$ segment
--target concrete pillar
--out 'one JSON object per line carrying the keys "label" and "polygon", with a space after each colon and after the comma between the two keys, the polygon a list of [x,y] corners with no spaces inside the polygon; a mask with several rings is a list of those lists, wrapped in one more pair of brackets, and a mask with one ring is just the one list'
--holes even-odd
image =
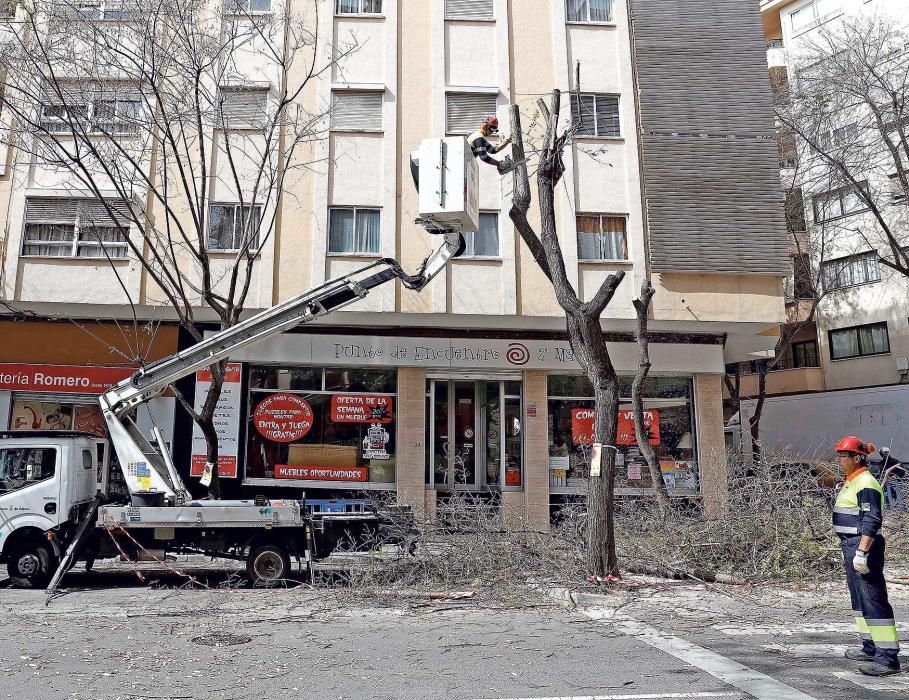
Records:
{"label": "concrete pillar", "polygon": [[528,527],[542,531],[548,531],[550,525],[549,504],[549,457],[547,386],[547,371],[528,370],[523,372],[524,430],[524,461],[523,490],[525,515]]}
{"label": "concrete pillar", "polygon": [[701,492],[704,500],[705,512],[708,516],[716,516],[722,513],[727,500],[728,490],[728,469],[725,446],[722,394],[722,377],[718,374],[696,374],[694,378],[695,400],[695,421],[697,429],[697,454]]}
{"label": "concrete pillar", "polygon": [[399,504],[411,506],[417,519],[424,519],[427,515],[425,485],[425,446],[427,437],[425,433],[426,379],[425,370],[421,368],[399,368],[397,383],[398,388],[396,424],[397,430],[396,473],[397,497]]}

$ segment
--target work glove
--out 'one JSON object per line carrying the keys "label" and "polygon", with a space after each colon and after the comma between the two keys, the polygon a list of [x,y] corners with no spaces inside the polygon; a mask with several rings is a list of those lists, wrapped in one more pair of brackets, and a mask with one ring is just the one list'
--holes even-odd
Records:
{"label": "work glove", "polygon": [[852,562],[854,570],[863,575],[870,573],[870,569],[868,565],[868,553],[857,549]]}

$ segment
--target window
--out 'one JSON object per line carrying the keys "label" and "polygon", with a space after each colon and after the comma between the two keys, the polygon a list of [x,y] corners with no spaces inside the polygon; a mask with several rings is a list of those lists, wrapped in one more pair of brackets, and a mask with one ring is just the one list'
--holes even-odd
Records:
{"label": "window", "polygon": [[890,349],[887,322],[877,323],[829,331],[831,359],[835,360],[890,353]]}
{"label": "window", "polygon": [[877,282],[881,279],[878,253],[874,251],[823,262],[822,274],[825,290],[830,291]]}
{"label": "window", "polygon": [[382,14],[382,0],[336,0],[336,14]]}
{"label": "window", "polygon": [[794,299],[812,299],[815,297],[812,271],[810,257],[807,253],[802,253],[791,256],[793,273],[792,282],[792,295]]}
{"label": "window", "polygon": [[799,31],[808,27],[816,21],[830,14],[839,9],[840,0],[813,0],[789,14],[793,31]]}
{"label": "window", "polygon": [[[817,224],[860,212],[868,209],[860,192],[853,186],[846,186],[818,195],[814,196],[814,217]],[[867,183],[863,181],[860,185],[863,191],[867,189]]]}
{"label": "window", "polygon": [[262,207],[258,205],[242,205],[235,203],[210,204],[208,226],[208,241],[207,246],[209,250],[240,250],[245,248],[245,241],[249,240],[248,250],[256,250],[258,246],[258,240],[262,214]]}
{"label": "window", "polygon": [[382,111],[383,107],[383,92],[366,92],[334,91],[332,95],[331,116],[331,130],[336,131],[382,131],[383,127]]}
{"label": "window", "polygon": [[496,114],[496,103],[497,95],[493,93],[446,93],[446,133],[450,135],[462,134],[466,135],[478,130],[485,117]]}
{"label": "window", "polygon": [[69,15],[92,20],[96,19],[103,20],[119,20],[128,19],[135,13],[135,7],[124,7],[124,2],[120,0],[78,0],[72,4],[65,7],[64,12]]}
{"label": "window", "polygon": [[380,210],[376,208],[346,208],[334,207],[329,210],[329,239],[328,252],[338,254],[371,254],[380,252]]}
{"label": "window", "polygon": [[907,202],[907,192],[903,187],[900,181],[898,172],[893,174],[889,175],[891,182],[891,201],[895,203]]}
{"label": "window", "polygon": [[129,209],[125,202],[107,200],[106,204],[114,213],[116,220],[111,217],[101,200],[60,198],[26,197],[23,256],[34,256],[96,258],[108,257],[121,259],[127,257],[127,240],[130,218]]}
{"label": "window", "polygon": [[494,5],[493,0],[445,0],[445,17],[448,19],[494,19]]}
{"label": "window", "polygon": [[56,464],[56,449],[48,447],[20,447],[0,449],[0,494],[12,492],[54,477]]}
{"label": "window", "polygon": [[816,340],[810,340],[808,341],[796,342],[792,344],[791,348],[793,368],[811,368],[820,366],[818,348]]}
{"label": "window", "polygon": [[268,93],[267,89],[223,87],[218,92],[217,116],[218,126],[227,129],[258,129],[263,128],[266,121]]}
{"label": "window", "polygon": [[579,94],[572,93],[571,98],[572,121],[576,136],[621,137],[621,132],[619,110],[619,97],[614,95],[583,93]]}
{"label": "window", "polygon": [[480,213],[479,230],[475,232],[468,232],[464,233],[466,248],[462,257],[499,257],[498,213]]}
{"label": "window", "polygon": [[578,242],[578,256],[580,260],[627,260],[626,231],[626,217],[622,216],[593,214],[579,214],[576,218],[576,223]]}
{"label": "window", "polygon": [[226,0],[226,8],[229,13],[254,13],[271,12],[271,0]]}
{"label": "window", "polygon": [[[396,475],[397,382],[395,369],[379,369],[253,366],[249,375],[246,477],[256,479],[316,481],[335,488],[361,488],[367,483],[394,484]],[[307,428],[294,433],[272,434],[273,418],[295,414]]]}
{"label": "window", "polygon": [[18,0],[0,0],[0,19],[11,19],[15,18],[17,8],[18,4]]}
{"label": "window", "polygon": [[792,188],[787,191],[785,202],[785,210],[787,226],[787,230],[791,233],[798,233],[807,231],[803,194],[801,188]]}
{"label": "window", "polygon": [[46,98],[41,108],[41,127],[51,133],[65,134],[85,130],[89,133],[101,133],[111,135],[125,135],[138,133],[140,110],[140,97],[135,87],[111,85],[99,88],[88,85],[60,84],[45,89]]}
{"label": "window", "polygon": [[611,22],[614,20],[613,11],[613,0],[566,0],[567,4],[567,20],[570,22]]}

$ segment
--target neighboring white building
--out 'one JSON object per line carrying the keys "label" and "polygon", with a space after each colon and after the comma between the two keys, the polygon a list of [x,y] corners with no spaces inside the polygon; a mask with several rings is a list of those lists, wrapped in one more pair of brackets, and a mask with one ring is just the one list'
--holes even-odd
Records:
{"label": "neighboring white building", "polygon": [[[628,378],[637,365],[632,300],[645,275],[657,286],[651,321],[653,367],[646,407],[660,413],[660,457],[678,493],[714,495],[725,487],[721,381],[725,364],[755,357],[773,345],[772,329],[782,320],[786,245],[775,182],[773,128],[758,11],[752,0],[726,0],[721,11],[705,0],[687,1],[686,13],[667,25],[676,0],[337,0],[319,3],[323,56],[331,44],[355,39],[360,46],[302,99],[336,107],[330,136],[316,146],[322,166],[288,183],[275,235],[257,262],[253,302],[261,308],[384,255],[414,269],[433,244],[412,221],[419,215],[407,157],[423,138],[470,133],[488,113],[497,113],[507,134],[508,105],[517,103],[529,124],[539,98],[562,89],[564,123],[580,127],[565,155],[566,171],[558,190],[558,224],[569,277],[581,296],[588,300],[608,274],[622,269],[627,276],[606,312],[604,325],[627,397]],[[584,422],[592,393],[567,348],[563,318],[551,290],[509,221],[511,179],[480,163],[481,230],[470,238],[468,251],[419,296],[392,285],[324,322],[245,351],[238,358],[243,397],[235,419],[239,456],[238,483],[332,493],[362,489],[396,490],[401,500],[429,510],[451,490],[498,493],[537,524],[548,522],[549,504],[585,491]],[[19,310],[86,318],[128,318],[121,291],[108,266],[72,254],[54,256],[28,242],[28,232],[62,193],[56,174],[16,159],[0,181],[9,199],[1,296]],[[277,391],[306,395],[319,427],[290,446],[269,442],[256,432],[250,416],[265,395]],[[337,396],[366,392],[394,403],[390,419],[375,433],[332,417]],[[358,470],[364,478],[347,482],[286,479],[281,467],[324,461],[329,466]],[[116,263],[146,318],[159,314],[140,265],[125,255]],[[646,493],[646,471],[634,467],[634,448],[622,446],[630,465],[619,483],[620,493]],[[223,219],[237,194],[218,180],[209,217]],[[254,51],[238,70],[259,71],[263,89],[279,80]],[[390,432],[386,458],[365,458],[360,444]],[[0,346],[0,363],[29,362],[28,351]],[[692,52],[691,47],[714,40],[711,52]],[[0,381],[0,429],[3,425],[4,385]],[[254,0],[255,9],[268,12],[269,0]],[[16,391],[7,386],[5,400],[16,404]],[[568,96],[580,76],[580,97]]]}

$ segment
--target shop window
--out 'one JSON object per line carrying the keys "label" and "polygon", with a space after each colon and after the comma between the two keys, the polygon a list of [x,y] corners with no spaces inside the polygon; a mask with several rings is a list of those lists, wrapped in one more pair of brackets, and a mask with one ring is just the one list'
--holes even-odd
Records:
{"label": "shop window", "polygon": [[99,405],[95,403],[71,403],[49,400],[45,398],[14,394],[10,416],[9,425],[11,430],[72,430],[91,433],[101,436],[105,435],[105,423]]}
{"label": "shop window", "polygon": [[54,476],[56,467],[56,449],[48,447],[21,447],[15,448],[0,449],[0,494],[12,492],[42,481],[48,480]]}
{"label": "shop window", "polygon": [[[584,377],[550,375],[548,407],[549,425],[550,487],[555,493],[586,489],[595,421],[593,401],[591,387]],[[644,407],[650,433],[650,441],[657,453],[665,481],[670,489],[693,491],[697,489],[697,470],[695,460],[694,428],[691,379],[682,377],[649,377],[644,387]],[[636,442],[630,399],[632,377],[620,377],[621,399],[617,443],[619,458],[616,487],[635,494],[651,487],[649,470]],[[584,392],[573,395],[568,392]]]}
{"label": "shop window", "polygon": [[250,371],[246,477],[286,481],[320,481],[350,488],[366,483],[391,484],[395,483],[396,421],[396,371],[389,370],[252,367]]}

